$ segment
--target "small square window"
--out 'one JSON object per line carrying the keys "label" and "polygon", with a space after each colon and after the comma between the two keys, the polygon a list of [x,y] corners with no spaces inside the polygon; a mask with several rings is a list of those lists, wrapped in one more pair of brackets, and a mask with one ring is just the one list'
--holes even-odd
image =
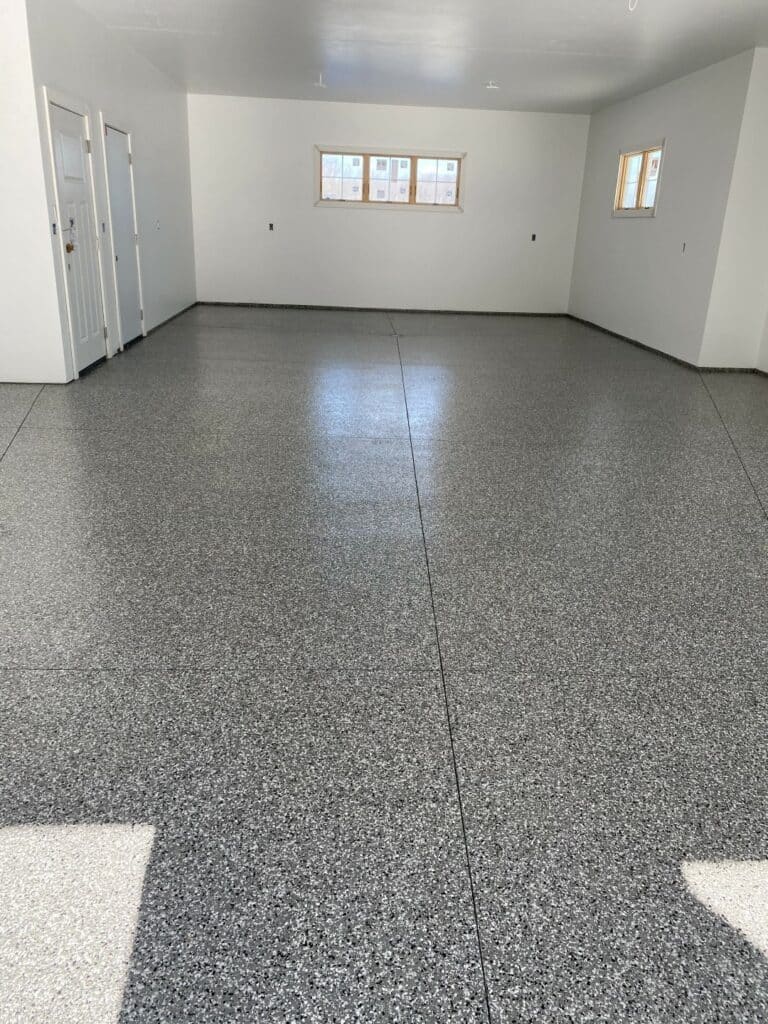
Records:
{"label": "small square window", "polygon": [[622,153],[620,157],[619,172],[614,205],[614,213],[620,215],[653,216],[656,210],[657,196],[663,153],[663,145],[658,145],[644,150],[635,150]]}

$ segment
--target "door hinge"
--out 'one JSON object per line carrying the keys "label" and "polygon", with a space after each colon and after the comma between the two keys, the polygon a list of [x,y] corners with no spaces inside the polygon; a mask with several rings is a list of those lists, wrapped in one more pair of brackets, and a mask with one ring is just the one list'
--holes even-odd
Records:
{"label": "door hinge", "polygon": [[140,309],[140,318],[143,322],[144,318],[144,310],[142,309]]}
{"label": "door hinge", "polygon": [[86,152],[91,155],[92,149],[91,140],[89,139],[85,139]]}
{"label": "door hinge", "polygon": [[105,325],[103,331],[104,329],[104,336],[105,340],[107,339],[108,335],[108,330],[106,325]]}
{"label": "door hinge", "polygon": [[128,155],[128,161],[129,165],[132,165],[132,155],[130,152]]}

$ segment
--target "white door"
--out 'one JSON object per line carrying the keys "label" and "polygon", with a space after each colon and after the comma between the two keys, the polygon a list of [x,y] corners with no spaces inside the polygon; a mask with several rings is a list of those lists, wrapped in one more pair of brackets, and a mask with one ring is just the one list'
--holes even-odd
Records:
{"label": "white door", "polygon": [[64,260],[69,320],[72,337],[76,369],[79,371],[106,355],[105,323],[98,262],[99,258],[97,236],[94,218],[90,160],[87,146],[86,122],[83,116],[52,103],[50,107],[51,127],[56,179],[57,199]]}
{"label": "white door", "polygon": [[105,136],[108,186],[115,267],[115,279],[121,335],[120,343],[124,345],[142,335],[141,300],[134,202],[129,138],[126,133],[106,125]]}

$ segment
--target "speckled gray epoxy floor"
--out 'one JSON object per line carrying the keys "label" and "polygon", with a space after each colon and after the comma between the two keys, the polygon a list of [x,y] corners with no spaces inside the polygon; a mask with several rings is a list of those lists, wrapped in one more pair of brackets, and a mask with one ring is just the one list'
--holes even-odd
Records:
{"label": "speckled gray epoxy floor", "polygon": [[758,1023],[768,1015],[768,961],[686,892],[681,861],[768,858],[768,380],[745,374],[702,376],[565,319],[292,311],[200,306],[70,387],[0,386],[0,580],[0,825],[149,823],[156,831],[120,1022],[511,1022]]}

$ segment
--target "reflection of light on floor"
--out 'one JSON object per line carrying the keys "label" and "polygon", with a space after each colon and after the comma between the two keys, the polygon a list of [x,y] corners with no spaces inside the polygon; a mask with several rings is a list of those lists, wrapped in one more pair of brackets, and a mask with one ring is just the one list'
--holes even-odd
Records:
{"label": "reflection of light on floor", "polygon": [[118,1021],[128,965],[136,927],[144,877],[155,831],[150,825],[104,825],[23,826],[0,828],[0,1022],[31,1024],[111,1024]]}
{"label": "reflection of light on floor", "polygon": [[[385,367],[392,373],[385,373],[380,366],[335,365],[317,369],[314,381],[312,410],[319,436],[350,434],[374,438],[391,436],[391,412],[393,408],[403,408],[403,429],[405,425],[402,384],[399,368]],[[419,422],[427,426],[437,423],[442,413],[446,388],[445,382],[427,368],[408,368],[409,401],[413,391],[414,413],[418,410]],[[354,430],[350,431],[350,422],[354,422]]]}
{"label": "reflection of light on floor", "polygon": [[682,872],[689,889],[698,900],[740,932],[768,958],[768,860],[752,861],[683,862]]}
{"label": "reflection of light on floor", "polygon": [[455,387],[455,382],[447,370],[442,367],[437,373],[434,367],[426,366],[408,366],[406,377],[411,424],[417,437],[431,437],[447,412],[448,389]]}
{"label": "reflection of light on floor", "polygon": [[314,392],[312,410],[320,436],[337,434],[343,432],[351,414],[360,413],[376,392],[372,385],[371,370],[364,366],[341,365],[318,368],[314,380]]}

